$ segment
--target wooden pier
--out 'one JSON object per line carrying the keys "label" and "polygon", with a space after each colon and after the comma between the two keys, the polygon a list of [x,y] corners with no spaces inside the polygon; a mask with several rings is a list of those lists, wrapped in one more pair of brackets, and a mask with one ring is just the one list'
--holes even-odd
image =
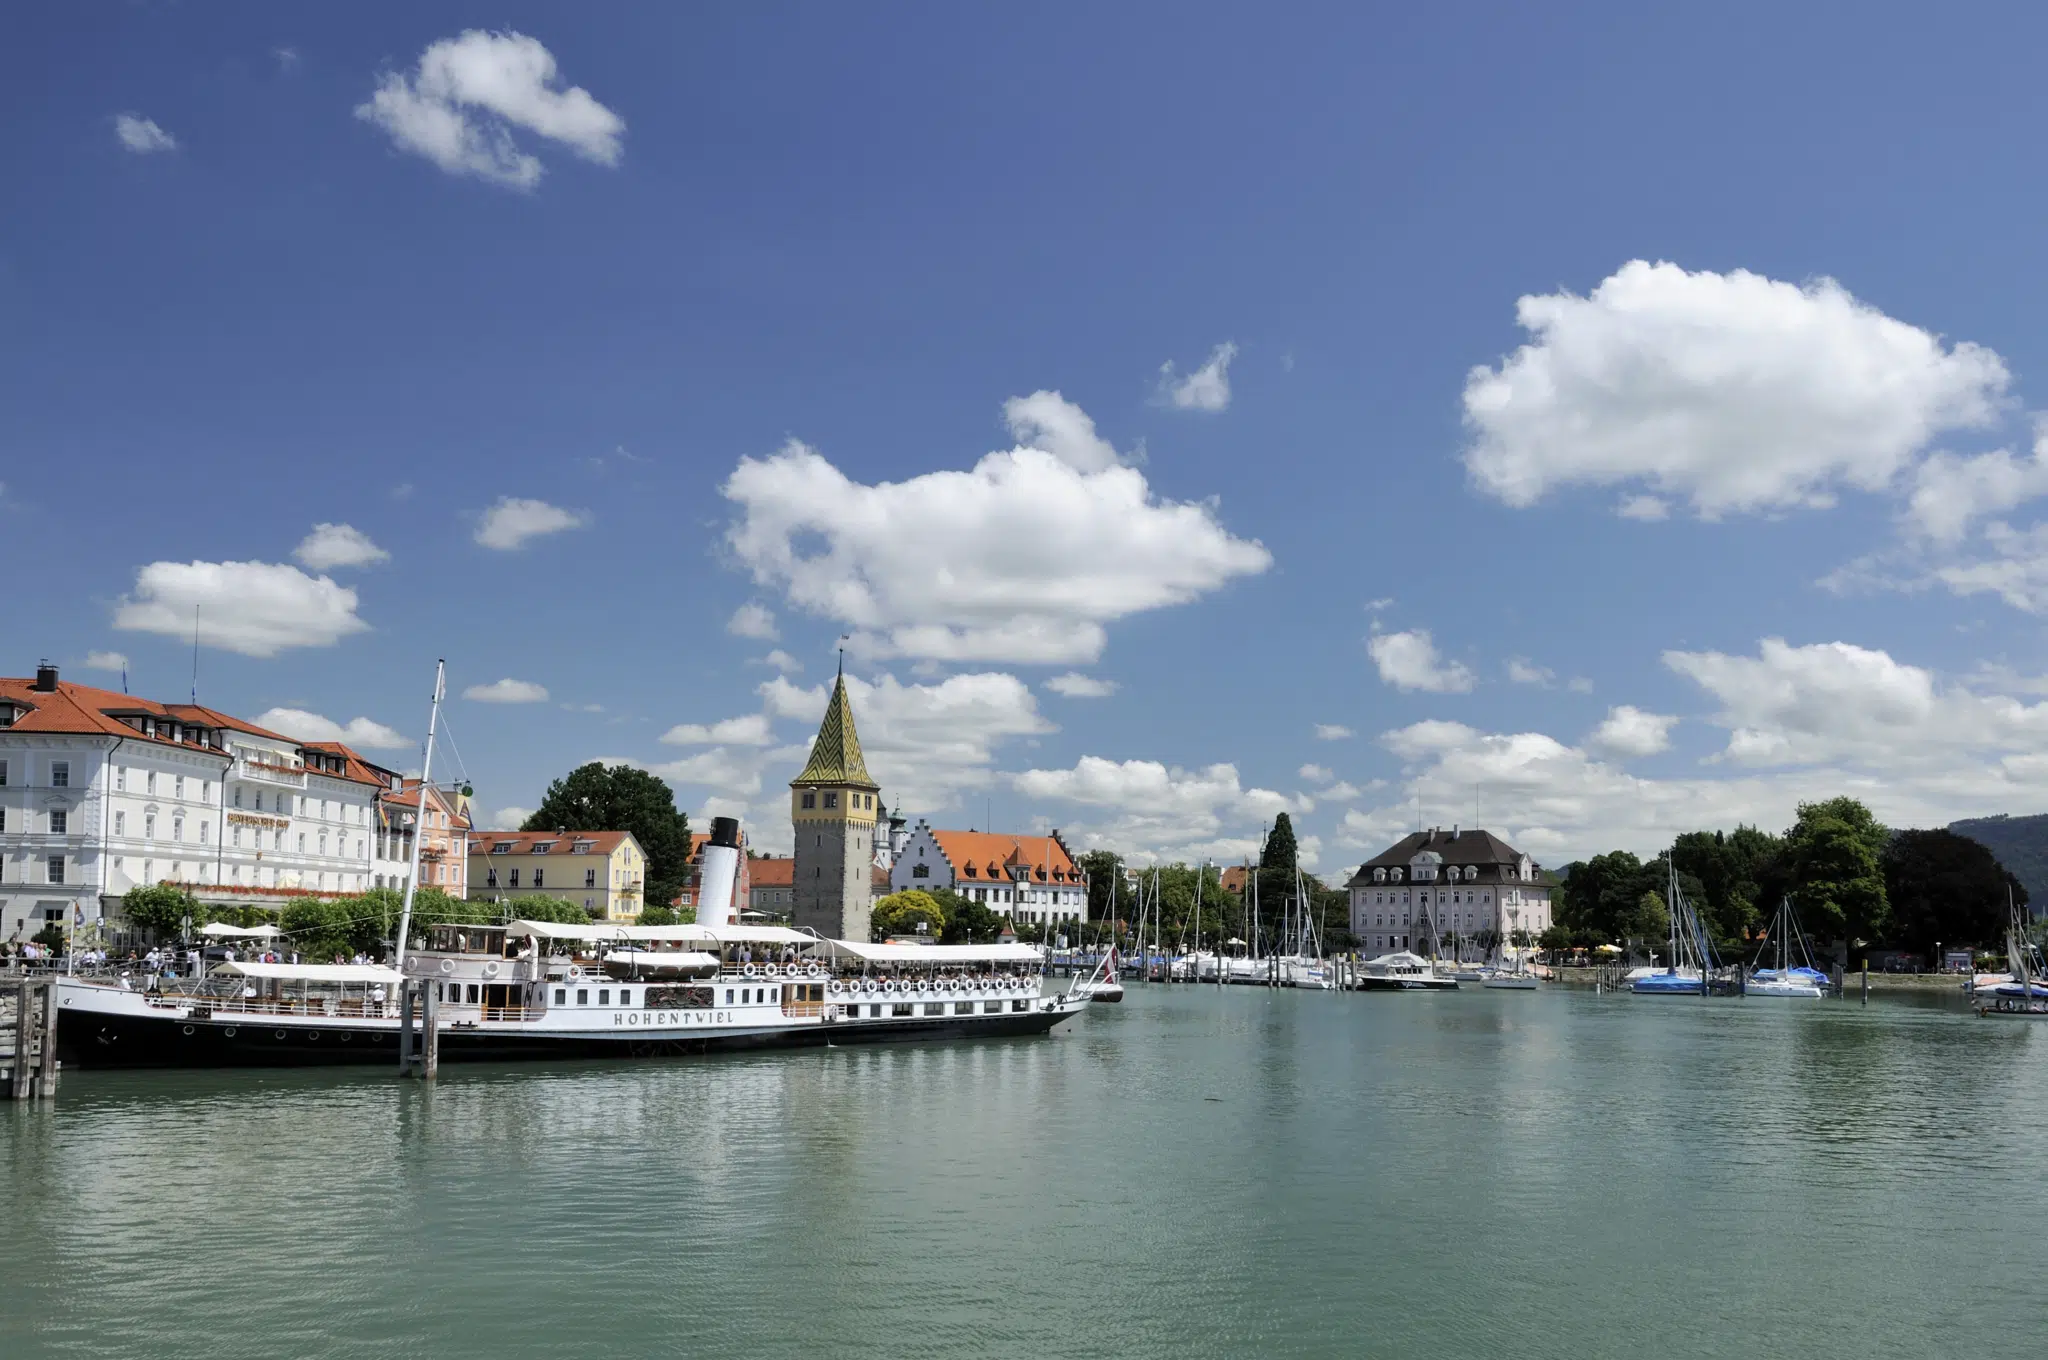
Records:
{"label": "wooden pier", "polygon": [[47,1099],[55,1097],[59,1069],[56,1040],[59,1016],[58,991],[54,977],[22,978],[3,990],[8,1009],[0,1012],[0,1068],[4,1068],[5,1095],[14,1100]]}

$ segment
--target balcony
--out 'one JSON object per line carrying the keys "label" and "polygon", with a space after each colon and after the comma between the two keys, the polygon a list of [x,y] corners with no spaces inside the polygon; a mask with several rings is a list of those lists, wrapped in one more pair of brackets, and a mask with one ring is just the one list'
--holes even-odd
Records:
{"label": "balcony", "polygon": [[304,768],[242,757],[235,760],[229,777],[255,782],[303,790],[308,785]]}

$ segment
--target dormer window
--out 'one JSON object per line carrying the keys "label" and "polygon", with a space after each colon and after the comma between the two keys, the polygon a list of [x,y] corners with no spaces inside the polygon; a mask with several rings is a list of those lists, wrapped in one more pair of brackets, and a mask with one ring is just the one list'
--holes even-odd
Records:
{"label": "dormer window", "polygon": [[1374,869],[1373,882],[1385,882],[1387,877],[1387,871],[1383,868]]}
{"label": "dormer window", "polygon": [[978,876],[978,871],[976,866],[970,863],[965,866],[964,872],[966,877],[973,878]]}

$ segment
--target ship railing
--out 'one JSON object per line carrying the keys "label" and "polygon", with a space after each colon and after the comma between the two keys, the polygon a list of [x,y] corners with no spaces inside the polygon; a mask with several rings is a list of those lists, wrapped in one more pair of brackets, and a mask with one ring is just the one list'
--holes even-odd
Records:
{"label": "ship railing", "polygon": [[829,1003],[818,1001],[809,1001],[805,1002],[785,1002],[781,1008],[784,1017],[801,1018],[816,1018],[824,1014]]}
{"label": "ship railing", "polygon": [[380,1019],[398,1014],[397,1002],[351,997],[338,998],[306,997],[258,997],[207,995],[199,993],[141,993],[147,1005],[156,1009],[179,1010],[195,1007],[208,1008],[215,1014],[236,1014]]}

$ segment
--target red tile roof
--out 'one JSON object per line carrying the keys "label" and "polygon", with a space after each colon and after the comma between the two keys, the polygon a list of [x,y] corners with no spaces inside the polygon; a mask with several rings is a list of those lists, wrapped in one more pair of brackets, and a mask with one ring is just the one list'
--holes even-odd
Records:
{"label": "red tile roof", "polygon": [[793,886],[794,860],[790,857],[764,858],[757,857],[748,860],[747,865],[752,888],[788,888]]}
{"label": "red tile roof", "polygon": [[193,727],[240,731],[295,745],[295,740],[201,705],[164,704],[144,698],[60,680],[55,690],[38,690],[32,678],[0,677],[0,697],[25,710],[12,724],[14,730],[51,733],[109,735],[129,740],[208,750],[227,757],[229,752],[194,742],[180,742],[161,732],[151,736],[122,720],[123,716],[148,717]]}
{"label": "red tile roof", "polygon": [[481,831],[472,833],[470,851],[471,856],[491,854],[497,845],[510,843],[512,848],[501,853],[523,855],[532,853],[532,847],[539,842],[554,843],[549,853],[564,855],[575,853],[571,848],[572,843],[591,842],[593,848],[582,853],[610,854],[632,834],[622,831],[575,831],[561,832]]}
{"label": "red tile roof", "polygon": [[966,831],[931,830],[931,834],[958,877],[983,882],[1011,882],[1009,866],[1017,863],[1028,867],[1032,883],[1081,883],[1082,874],[1057,836],[1026,836]]}

